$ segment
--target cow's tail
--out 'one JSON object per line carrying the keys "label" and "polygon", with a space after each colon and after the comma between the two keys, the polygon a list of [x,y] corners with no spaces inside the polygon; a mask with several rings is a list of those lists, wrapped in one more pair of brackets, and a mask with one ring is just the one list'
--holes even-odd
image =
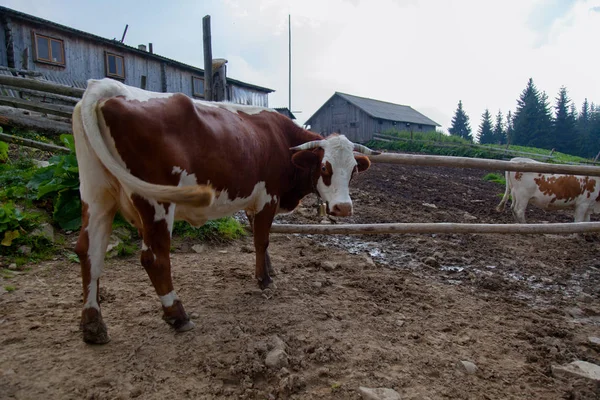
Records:
{"label": "cow's tail", "polygon": [[510,186],[509,171],[506,171],[505,174],[506,185],[505,192],[501,201],[495,209],[499,212],[503,212],[505,208],[505,205],[509,197],[510,193]]}
{"label": "cow's tail", "polygon": [[136,194],[162,202],[170,202],[178,204],[185,204],[203,207],[211,205],[216,192],[208,185],[182,186],[176,186],[153,184],[140,179],[132,174],[114,157],[105,140],[100,128],[98,116],[98,104],[101,100],[114,96],[127,94],[127,88],[118,82],[106,79],[108,80],[89,80],[87,88],[81,101],[77,104],[75,112],[81,112],[82,123],[85,137],[93,150],[107,170],[126,187]]}

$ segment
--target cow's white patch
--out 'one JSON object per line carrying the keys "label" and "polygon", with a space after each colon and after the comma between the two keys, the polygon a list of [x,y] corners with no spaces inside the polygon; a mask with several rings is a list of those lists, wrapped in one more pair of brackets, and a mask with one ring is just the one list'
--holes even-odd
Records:
{"label": "cow's white patch", "polygon": [[168,294],[163,296],[159,296],[161,302],[164,307],[169,307],[173,306],[174,302],[179,299],[175,291],[174,290],[169,293]]}
{"label": "cow's white patch", "polygon": [[148,245],[144,242],[146,241],[142,241],[142,248],[141,246],[142,251],[145,251],[149,249]]}
{"label": "cow's white patch", "polygon": [[270,108],[254,106],[238,104],[227,102],[207,102],[202,100],[192,99],[195,104],[200,106],[214,108],[220,108],[229,111],[233,113],[240,113],[242,112],[249,115],[253,115],[258,114],[264,111],[267,112],[278,112],[275,110]]}
{"label": "cow's white patch", "polygon": [[240,210],[245,210],[251,213],[256,214],[263,210],[265,206],[278,201],[278,196],[268,194],[265,181],[261,181],[255,185],[251,194],[247,197],[241,197],[230,200],[228,190],[218,192],[211,206],[204,208],[197,208],[183,205],[179,205],[176,210],[176,219],[182,219],[187,221],[194,226],[198,226],[203,224],[208,220],[216,219],[231,215]]}
{"label": "cow's white patch", "polygon": [[353,169],[357,164],[353,152],[354,144],[343,135],[332,136],[325,140],[321,146],[324,150],[323,165],[328,161],[331,165],[333,173],[330,186],[325,185],[322,178],[318,178],[317,189],[324,200],[329,203],[330,209],[339,204],[352,204],[349,191],[349,184]]}

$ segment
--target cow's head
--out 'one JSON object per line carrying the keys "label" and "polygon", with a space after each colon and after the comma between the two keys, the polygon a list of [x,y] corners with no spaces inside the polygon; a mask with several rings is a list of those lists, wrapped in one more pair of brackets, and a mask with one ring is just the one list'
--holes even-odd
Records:
{"label": "cow's head", "polygon": [[327,213],[336,216],[352,216],[352,203],[349,193],[349,182],[356,172],[364,171],[370,167],[370,161],[366,156],[353,154],[355,151],[368,155],[376,155],[381,153],[369,149],[362,145],[353,143],[342,135],[332,135],[326,139],[308,142],[290,149],[297,152],[292,156],[292,162],[298,167],[311,170],[311,183],[318,193],[327,203]]}

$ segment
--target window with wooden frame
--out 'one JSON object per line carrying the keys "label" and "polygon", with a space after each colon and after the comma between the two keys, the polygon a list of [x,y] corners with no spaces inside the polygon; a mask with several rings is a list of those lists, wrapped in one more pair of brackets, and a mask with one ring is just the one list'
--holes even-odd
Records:
{"label": "window with wooden frame", "polygon": [[40,34],[34,32],[33,35],[35,47],[35,61],[62,66],[66,65],[65,64],[64,40],[59,39]]}
{"label": "window with wooden frame", "polygon": [[193,96],[204,97],[204,79],[198,77],[192,76],[192,92]]}
{"label": "window with wooden frame", "polygon": [[110,52],[105,52],[105,58],[106,76],[119,79],[125,79],[124,57]]}

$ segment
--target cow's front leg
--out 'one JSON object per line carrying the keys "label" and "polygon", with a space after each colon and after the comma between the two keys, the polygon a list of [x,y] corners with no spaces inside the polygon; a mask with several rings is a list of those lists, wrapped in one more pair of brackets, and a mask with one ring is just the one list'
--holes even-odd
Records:
{"label": "cow's front leg", "polygon": [[[267,271],[270,276],[274,276],[276,275],[274,270],[272,266],[268,250],[269,249],[265,250],[265,260]],[[254,237],[254,217],[255,217],[253,213],[246,211],[246,215],[249,222],[251,232],[252,232]]]}
{"label": "cow's front leg", "polygon": [[254,215],[253,232],[256,254],[256,261],[255,276],[261,289],[265,289],[272,285],[272,281],[270,273],[272,269],[268,253],[269,239],[269,233],[275,214],[276,208],[276,204],[269,204],[260,212]]}

